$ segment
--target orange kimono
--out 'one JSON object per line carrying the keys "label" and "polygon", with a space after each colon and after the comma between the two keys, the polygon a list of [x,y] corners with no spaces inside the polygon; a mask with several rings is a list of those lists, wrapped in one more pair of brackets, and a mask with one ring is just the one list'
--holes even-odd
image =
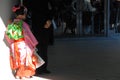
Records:
{"label": "orange kimono", "polygon": [[[6,38],[10,48],[10,54],[11,52],[10,61],[11,69],[15,71],[15,76],[22,77],[29,77],[34,75],[35,73],[35,71],[38,66],[37,65],[40,64],[40,61],[41,62],[38,56],[36,56],[35,50],[36,46],[38,43],[38,42],[32,33],[30,29],[28,24],[23,21],[19,20],[21,21],[18,21],[7,26],[6,34]],[[39,67],[42,65],[43,64],[42,62],[41,65]]]}

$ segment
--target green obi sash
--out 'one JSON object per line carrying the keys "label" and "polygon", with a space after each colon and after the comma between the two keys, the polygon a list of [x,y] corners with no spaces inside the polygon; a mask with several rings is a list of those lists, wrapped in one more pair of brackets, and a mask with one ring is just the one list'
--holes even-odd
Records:
{"label": "green obi sash", "polygon": [[20,22],[14,22],[10,24],[8,24],[6,33],[9,38],[15,40],[17,40],[24,37],[23,34],[22,29],[23,21],[18,21]]}

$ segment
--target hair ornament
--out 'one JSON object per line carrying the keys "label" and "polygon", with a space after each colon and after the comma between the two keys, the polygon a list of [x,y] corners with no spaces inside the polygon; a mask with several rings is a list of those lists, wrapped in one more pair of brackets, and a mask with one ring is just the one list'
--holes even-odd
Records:
{"label": "hair ornament", "polygon": [[12,9],[13,12],[16,12],[19,8],[20,10],[20,6],[16,7],[14,6]]}

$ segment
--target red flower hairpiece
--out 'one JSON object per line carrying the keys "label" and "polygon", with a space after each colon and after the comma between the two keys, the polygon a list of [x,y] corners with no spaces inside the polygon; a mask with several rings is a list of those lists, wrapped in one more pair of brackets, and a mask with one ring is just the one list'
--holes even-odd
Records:
{"label": "red flower hairpiece", "polygon": [[15,5],[12,9],[13,12],[15,12],[19,9],[21,8],[19,7],[15,7]]}

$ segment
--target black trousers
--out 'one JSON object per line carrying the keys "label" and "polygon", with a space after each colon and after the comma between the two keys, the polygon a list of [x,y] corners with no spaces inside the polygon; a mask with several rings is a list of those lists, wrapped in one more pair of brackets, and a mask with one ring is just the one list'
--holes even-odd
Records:
{"label": "black trousers", "polygon": [[38,44],[37,48],[38,50],[38,54],[45,62],[42,66],[37,69],[37,71],[42,71],[47,69],[48,61],[48,53],[47,55],[48,51],[48,44]]}

